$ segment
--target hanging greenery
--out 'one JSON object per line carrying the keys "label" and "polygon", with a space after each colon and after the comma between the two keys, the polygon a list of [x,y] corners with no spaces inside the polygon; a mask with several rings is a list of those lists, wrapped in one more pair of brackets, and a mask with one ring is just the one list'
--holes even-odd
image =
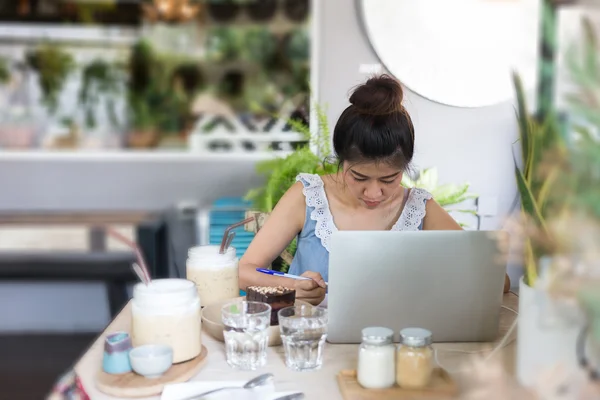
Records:
{"label": "hanging greenery", "polygon": [[191,116],[191,104],[195,95],[204,86],[204,78],[199,66],[188,60],[174,60],[170,57],[157,54],[149,43],[143,40],[133,46],[128,64],[129,81],[127,85],[130,122],[130,127],[136,131],[147,131],[152,130],[165,134],[179,134],[185,131]]}
{"label": "hanging greenery", "polygon": [[120,92],[124,80],[121,72],[117,66],[103,60],[98,59],[91,62],[85,66],[82,72],[82,82],[79,94],[79,101],[84,110],[85,114],[86,126],[90,128],[96,127],[97,123],[96,113],[103,102],[110,124],[115,128],[118,124],[118,120],[115,107],[115,96]]}
{"label": "hanging greenery", "polygon": [[41,46],[37,49],[27,53],[26,58],[27,65],[39,74],[39,82],[42,92],[42,101],[52,115],[57,111],[59,96],[68,77],[75,68],[75,62],[72,56],[68,53],[62,50],[59,46],[51,44],[47,44]]}

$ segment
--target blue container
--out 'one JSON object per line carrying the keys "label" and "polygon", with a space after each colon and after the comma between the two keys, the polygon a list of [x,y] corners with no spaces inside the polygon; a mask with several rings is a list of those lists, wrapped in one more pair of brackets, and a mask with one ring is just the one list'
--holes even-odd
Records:
{"label": "blue container", "polygon": [[102,366],[104,371],[109,374],[123,374],[132,371],[129,355],[132,348],[131,340],[129,334],[126,332],[117,332],[107,335],[105,340]]}

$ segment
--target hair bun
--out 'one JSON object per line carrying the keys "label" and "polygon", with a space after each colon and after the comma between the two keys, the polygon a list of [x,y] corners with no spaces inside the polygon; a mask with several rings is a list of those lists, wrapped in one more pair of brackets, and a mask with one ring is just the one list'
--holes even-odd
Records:
{"label": "hair bun", "polygon": [[385,74],[368,79],[364,84],[357,86],[348,100],[362,114],[377,116],[386,115],[403,110],[402,99],[403,101],[403,90],[399,81],[389,75]]}

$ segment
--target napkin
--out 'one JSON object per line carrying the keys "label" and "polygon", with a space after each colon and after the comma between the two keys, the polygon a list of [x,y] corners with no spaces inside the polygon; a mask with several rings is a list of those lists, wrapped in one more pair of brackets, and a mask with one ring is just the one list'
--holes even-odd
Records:
{"label": "napkin", "polygon": [[[208,382],[196,381],[183,383],[166,385],[162,393],[161,400],[180,400],[212,390],[224,387],[241,387],[247,382],[243,381],[212,381]],[[274,400],[282,396],[295,393],[299,391],[276,392],[273,384],[269,384],[258,388],[240,390],[236,389],[230,390],[225,390],[205,398],[208,400],[234,399],[237,400]]]}

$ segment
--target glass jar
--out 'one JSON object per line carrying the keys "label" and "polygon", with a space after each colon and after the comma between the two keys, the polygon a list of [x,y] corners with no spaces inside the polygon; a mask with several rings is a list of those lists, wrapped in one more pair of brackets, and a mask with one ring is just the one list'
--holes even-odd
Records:
{"label": "glass jar", "polygon": [[160,344],[170,346],[173,350],[173,362],[178,363],[192,359],[199,355],[202,347],[201,340],[201,323],[200,302],[194,283],[184,279],[158,279],[153,281],[147,286],[141,283],[134,285],[132,305],[132,328],[131,335],[133,347],[149,344]]}
{"label": "glass jar", "polygon": [[219,254],[219,246],[215,245],[206,245],[190,248],[188,252],[188,258],[186,264],[186,277],[195,283],[202,306],[205,306],[219,301],[231,299],[239,297],[238,265],[238,261],[235,248],[229,247],[224,254]]}
{"label": "glass jar", "polygon": [[418,389],[426,387],[430,382],[433,369],[434,355],[432,345],[432,333],[426,329],[418,328],[407,328],[400,331],[400,345],[398,348],[396,356],[396,382],[400,387],[410,389]]}
{"label": "glass jar", "polygon": [[358,357],[357,379],[359,384],[364,387],[370,389],[379,389],[388,388],[394,385],[395,381],[395,347],[392,342],[393,332],[391,329],[380,327],[370,327],[362,330],[362,342],[359,348]]}

